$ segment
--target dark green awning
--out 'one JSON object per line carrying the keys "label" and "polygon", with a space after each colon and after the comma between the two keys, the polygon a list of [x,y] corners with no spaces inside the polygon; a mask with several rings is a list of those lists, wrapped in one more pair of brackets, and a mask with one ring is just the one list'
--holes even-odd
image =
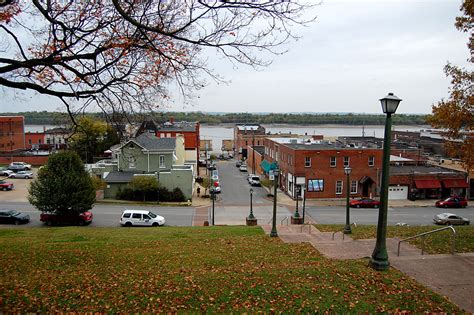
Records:
{"label": "dark green awning", "polygon": [[263,160],[260,164],[260,165],[264,171],[264,172],[268,173],[271,170],[277,169],[278,167],[277,163],[275,162],[270,162],[266,160]]}

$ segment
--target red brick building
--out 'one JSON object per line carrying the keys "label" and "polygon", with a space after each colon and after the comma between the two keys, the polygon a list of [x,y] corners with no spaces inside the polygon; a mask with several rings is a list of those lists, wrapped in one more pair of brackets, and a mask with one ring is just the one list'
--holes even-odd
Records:
{"label": "red brick building", "polygon": [[362,196],[375,197],[378,193],[378,188],[382,165],[382,148],[351,147],[327,141],[296,138],[266,138],[264,142],[265,150],[265,164],[276,162],[280,169],[280,186],[283,191],[293,198],[302,196],[303,186],[306,186],[306,198],[334,198],[345,197],[347,176],[343,173],[346,166],[353,168],[350,176],[351,197],[358,197]]}
{"label": "red brick building", "polygon": [[264,127],[258,124],[237,124],[234,128],[234,156],[240,159],[244,160],[248,158],[248,146],[262,146],[266,136]]}
{"label": "red brick building", "polygon": [[31,149],[40,149],[45,143],[45,133],[43,132],[26,132],[25,135],[26,149],[30,150]]}
{"label": "red brick building", "polygon": [[6,153],[10,153],[14,151],[23,150],[25,149],[25,141],[24,120],[24,116],[0,116],[0,152]]}

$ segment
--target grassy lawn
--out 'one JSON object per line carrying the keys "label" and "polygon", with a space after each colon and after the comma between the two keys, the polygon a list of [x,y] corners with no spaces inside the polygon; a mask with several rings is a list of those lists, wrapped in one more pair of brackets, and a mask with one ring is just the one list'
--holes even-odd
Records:
{"label": "grassy lawn", "polygon": [[[448,230],[443,231],[432,234],[425,237],[425,252],[433,254],[447,254],[451,252],[451,241],[452,233]],[[474,226],[455,226],[456,234],[456,252],[461,253],[474,252]],[[444,226],[409,226],[407,227],[387,226],[387,237],[392,238],[396,237],[402,239],[406,238],[425,232],[441,228]],[[356,227],[352,227],[352,233],[351,237],[354,239],[365,239],[376,238],[376,225],[359,225]],[[324,232],[331,232],[343,230],[344,225],[323,225],[319,224],[315,227]],[[418,238],[408,241],[412,244],[420,248],[421,248],[421,238]]]}
{"label": "grassy lawn", "polygon": [[134,229],[120,228],[63,227],[57,228],[0,229],[0,311],[7,313],[16,312],[53,312],[57,311],[76,312],[203,312],[212,313],[297,312],[312,313],[316,311],[328,311],[333,313],[426,312],[461,312],[455,305],[393,269],[387,272],[376,272],[369,268],[365,260],[339,261],[323,258],[310,244],[285,244],[280,239],[267,237],[259,227],[138,228]]}

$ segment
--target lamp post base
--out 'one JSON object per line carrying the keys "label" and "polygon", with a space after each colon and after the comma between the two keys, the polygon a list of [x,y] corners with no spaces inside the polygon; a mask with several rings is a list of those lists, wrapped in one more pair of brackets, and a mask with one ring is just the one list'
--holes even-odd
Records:
{"label": "lamp post base", "polygon": [[303,224],[303,217],[297,216],[299,217],[292,216],[291,219],[291,224],[295,224],[300,225],[298,224]]}
{"label": "lamp post base", "polygon": [[343,231],[344,234],[350,234],[352,233],[350,225],[348,226],[346,225]]}
{"label": "lamp post base", "polygon": [[372,257],[371,256],[369,264],[370,266],[370,267],[378,271],[385,271],[389,269],[390,264],[388,260],[377,260]]}
{"label": "lamp post base", "polygon": [[253,217],[254,218],[248,217],[246,217],[246,225],[249,226],[256,226],[257,224],[257,218]]}

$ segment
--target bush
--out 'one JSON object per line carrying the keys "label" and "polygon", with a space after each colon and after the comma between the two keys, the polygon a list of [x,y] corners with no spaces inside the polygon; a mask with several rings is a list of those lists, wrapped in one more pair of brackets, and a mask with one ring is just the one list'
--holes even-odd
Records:
{"label": "bush", "polygon": [[139,201],[143,201],[144,199],[147,201],[173,202],[180,202],[185,201],[184,195],[180,188],[176,187],[171,193],[166,187],[158,187],[158,189],[154,191],[148,191],[144,193],[143,191],[131,188],[132,187],[125,187],[124,189],[120,189],[117,193],[116,198],[120,200]]}

